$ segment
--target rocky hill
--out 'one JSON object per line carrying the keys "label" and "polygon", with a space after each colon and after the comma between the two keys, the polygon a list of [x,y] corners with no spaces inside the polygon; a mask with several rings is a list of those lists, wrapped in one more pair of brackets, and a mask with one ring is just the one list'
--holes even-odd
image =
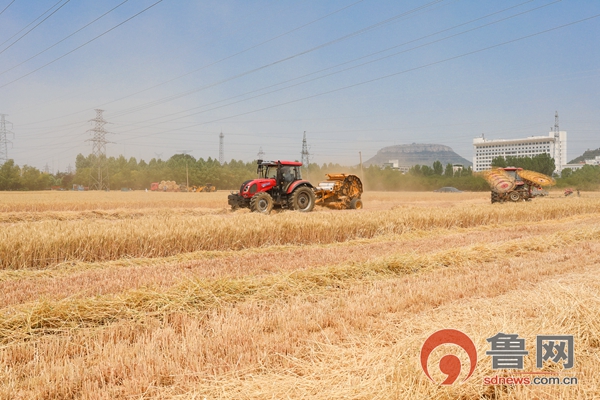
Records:
{"label": "rocky hill", "polygon": [[397,145],[381,148],[376,155],[365,162],[364,166],[375,165],[380,166],[393,160],[398,160],[399,166],[406,166],[423,165],[432,166],[435,161],[440,161],[444,167],[447,163],[456,164],[463,164],[465,167],[472,166],[472,162],[462,157],[453,151],[451,147],[435,144],[414,144]]}

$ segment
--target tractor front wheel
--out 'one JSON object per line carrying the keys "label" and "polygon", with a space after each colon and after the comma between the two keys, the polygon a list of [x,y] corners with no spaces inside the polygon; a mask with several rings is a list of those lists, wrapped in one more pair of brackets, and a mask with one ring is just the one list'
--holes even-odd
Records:
{"label": "tractor front wheel", "polygon": [[363,208],[363,204],[361,199],[359,198],[356,198],[352,199],[349,205],[349,208],[352,209],[361,209]]}
{"label": "tractor front wheel", "polygon": [[250,208],[252,212],[256,212],[264,214],[269,214],[273,207],[273,199],[268,193],[265,192],[254,195],[250,201]]}
{"label": "tractor front wheel", "polygon": [[297,189],[292,193],[291,198],[292,209],[302,212],[308,212],[312,211],[315,205],[315,195],[312,189],[308,187],[304,186]]}

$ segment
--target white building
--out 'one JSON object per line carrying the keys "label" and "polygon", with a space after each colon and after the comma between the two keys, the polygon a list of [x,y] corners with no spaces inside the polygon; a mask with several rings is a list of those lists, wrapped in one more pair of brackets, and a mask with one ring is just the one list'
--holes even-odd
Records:
{"label": "white building", "polygon": [[383,167],[389,167],[393,169],[398,170],[404,174],[408,172],[409,171],[411,167],[409,166],[405,166],[399,165],[399,160],[390,160],[386,163],[383,163]]}
{"label": "white building", "polygon": [[521,139],[508,139],[488,140],[483,137],[473,139],[474,152],[473,159],[473,171],[477,172],[490,169],[492,159],[499,156],[530,157],[546,153],[550,155],[555,161],[556,171],[559,175],[567,161],[567,131],[559,131],[559,141],[556,141],[554,132],[550,132],[548,136],[533,136]]}
{"label": "white building", "polygon": [[586,165],[600,165],[600,156],[595,156],[595,158],[593,159],[586,159],[585,162]]}
{"label": "white building", "polygon": [[569,168],[574,171],[582,168],[583,166],[588,165],[592,165],[592,166],[596,165],[600,165],[600,156],[597,156],[593,159],[587,159],[583,162],[578,163],[574,164],[567,164],[563,165],[563,169],[565,168]]}
{"label": "white building", "polygon": [[583,163],[571,164],[567,164],[563,165],[563,169],[569,168],[570,169],[573,171],[580,169],[586,164],[582,162]]}

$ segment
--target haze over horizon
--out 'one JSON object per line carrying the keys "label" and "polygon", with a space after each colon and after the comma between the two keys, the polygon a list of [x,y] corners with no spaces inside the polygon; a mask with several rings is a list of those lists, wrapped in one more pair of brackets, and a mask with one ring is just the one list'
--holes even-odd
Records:
{"label": "haze over horizon", "polygon": [[108,131],[107,155],[149,160],[158,156],[165,160],[184,151],[197,158],[219,158],[219,132],[225,134],[225,160],[253,161],[261,147],[267,159],[299,159],[305,130],[313,163],[357,164],[360,150],[364,161],[384,147],[398,144],[423,143],[448,145],[465,159],[472,160],[472,139],[483,134],[489,139],[503,139],[547,135],[554,123],[554,112],[559,112],[560,129],[568,132],[568,161],[582,154],[588,148],[600,148],[600,51],[600,1],[479,1],[447,0],[395,2],[386,0],[272,1],[107,0],[102,2],[61,0],[0,0],[0,110],[12,124],[8,156],[18,164],[63,171],[75,164],[76,154],[91,154],[90,131],[96,108],[103,109]]}

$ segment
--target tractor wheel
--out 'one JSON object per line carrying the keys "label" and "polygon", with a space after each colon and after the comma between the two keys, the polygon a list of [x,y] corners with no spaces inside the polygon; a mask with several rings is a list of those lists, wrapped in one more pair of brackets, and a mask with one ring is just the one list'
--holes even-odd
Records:
{"label": "tractor wheel", "polygon": [[250,201],[250,208],[252,212],[256,212],[264,214],[269,214],[273,207],[273,200],[271,196],[265,192],[255,194]]}
{"label": "tractor wheel", "polygon": [[521,196],[519,192],[515,191],[514,191],[509,194],[509,199],[514,202],[520,201],[521,200]]}
{"label": "tractor wheel", "polygon": [[349,208],[352,209],[362,209],[363,207],[363,203],[361,199],[359,198],[353,198],[349,204]]}
{"label": "tractor wheel", "polygon": [[312,211],[315,205],[315,195],[312,189],[308,187],[304,186],[297,189],[292,193],[291,198],[292,209],[302,212],[308,212]]}

